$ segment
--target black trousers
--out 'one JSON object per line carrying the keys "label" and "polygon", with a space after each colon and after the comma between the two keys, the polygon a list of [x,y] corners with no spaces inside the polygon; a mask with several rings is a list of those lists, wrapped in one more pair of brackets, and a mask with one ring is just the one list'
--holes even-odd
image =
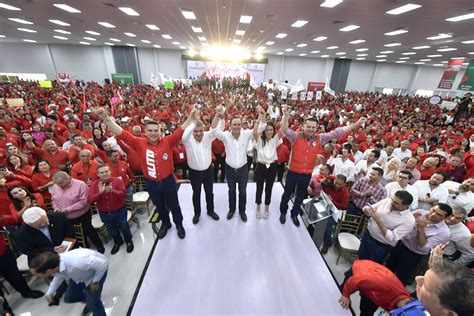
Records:
{"label": "black trousers", "polygon": [[257,163],[255,170],[256,192],[256,204],[260,205],[262,201],[262,195],[265,184],[265,205],[270,205],[271,201],[272,188],[275,181],[276,171],[277,173],[276,167],[276,163],[270,164],[268,168],[265,164]]}
{"label": "black trousers", "polygon": [[27,296],[31,290],[22,274],[18,269],[16,259],[12,251],[8,248],[6,248],[5,252],[0,258],[0,275],[11,284],[11,286],[23,296]]}
{"label": "black trousers", "polygon": [[212,165],[207,169],[202,171],[194,170],[190,168],[189,172],[191,184],[193,191],[193,195],[192,197],[195,215],[201,215],[201,187],[204,186],[205,195],[206,201],[207,212],[210,213],[214,212],[214,206],[213,183],[213,175],[214,173]]}
{"label": "black trousers", "polygon": [[102,242],[99,237],[96,230],[94,228],[91,223],[92,217],[91,211],[89,210],[84,214],[76,218],[70,220],[73,225],[82,224],[83,231],[84,231],[86,246],[89,247],[88,243],[87,238],[89,238],[95,246],[99,249],[104,247]]}
{"label": "black trousers", "polygon": [[386,267],[392,271],[399,279],[403,285],[408,285],[409,278],[414,269],[416,269],[419,263],[424,256],[417,253],[413,252],[409,249],[403,245],[403,243],[399,241],[397,245],[391,251],[387,260]]}
{"label": "black trousers", "polygon": [[213,169],[214,175],[214,182],[218,182],[218,175],[219,169],[221,172],[220,176],[219,178],[220,182],[224,182],[225,176],[225,156],[222,154],[215,154],[216,159],[214,163],[214,171]]}
{"label": "black trousers", "polygon": [[[373,315],[378,308],[378,306],[360,292],[359,293],[361,298],[360,303],[360,316],[373,316]],[[353,276],[352,269],[351,267],[349,270],[345,272],[345,277],[343,282],[341,286],[341,292],[344,287],[345,282],[351,277]]]}
{"label": "black trousers", "polygon": [[285,163],[278,163],[276,164],[277,174],[277,180],[278,182],[282,182],[285,170]]}

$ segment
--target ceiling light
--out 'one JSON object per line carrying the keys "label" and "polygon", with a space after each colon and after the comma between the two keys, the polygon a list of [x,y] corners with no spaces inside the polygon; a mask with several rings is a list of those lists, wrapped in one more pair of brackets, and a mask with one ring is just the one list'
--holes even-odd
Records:
{"label": "ceiling light", "polygon": [[323,7],[332,8],[343,2],[343,0],[326,0],[319,6]]}
{"label": "ceiling light", "polygon": [[160,45],[156,45],[156,44],[152,46],[155,48],[161,48],[161,46]]}
{"label": "ceiling light", "polygon": [[80,44],[85,45],[90,45],[90,43],[81,41],[80,43],[79,41]]}
{"label": "ceiling light", "polygon": [[278,52],[277,55],[283,55],[285,53],[283,52]]}
{"label": "ceiling light", "polygon": [[54,38],[62,40],[68,40],[68,38],[67,37],[59,36],[56,35],[52,37],[54,37]]}
{"label": "ceiling light", "polygon": [[357,56],[361,57],[365,57],[369,55],[367,54],[357,54]]}
{"label": "ceiling light", "polygon": [[1,8],[12,11],[21,11],[21,9],[10,5],[4,3],[0,3],[0,8]]}
{"label": "ceiling light", "polygon": [[202,33],[203,32],[202,29],[203,28],[197,27],[192,26],[192,28],[193,32],[198,33]]}
{"label": "ceiling light", "polygon": [[185,50],[187,48],[184,46],[179,46],[179,48]]}
{"label": "ceiling light", "polygon": [[386,47],[391,47],[400,46],[403,44],[399,43],[391,43],[383,45]]}
{"label": "ceiling light", "polygon": [[8,20],[23,24],[30,25],[34,24],[34,23],[29,21],[17,18],[8,18]]}
{"label": "ceiling light", "polygon": [[259,50],[264,50],[267,48],[264,46],[260,46],[256,49]]}
{"label": "ceiling light", "polygon": [[298,20],[292,24],[291,27],[299,28],[307,24],[308,22],[309,21],[302,20]]}
{"label": "ceiling light", "polygon": [[343,52],[337,52],[336,55],[344,55],[347,53]]}
{"label": "ceiling light", "polygon": [[387,11],[386,14],[395,15],[403,14],[404,13],[417,9],[421,7],[421,5],[415,4],[407,4],[400,7]]}
{"label": "ceiling light", "polygon": [[360,58],[356,58],[356,60],[364,60],[367,58],[361,57]]}
{"label": "ceiling light", "polygon": [[285,49],[286,52],[290,52],[294,50],[293,48],[289,48]]}
{"label": "ceiling light", "polygon": [[402,60],[397,60],[399,61],[395,61],[395,63],[406,63],[406,61]]}
{"label": "ceiling light", "polygon": [[268,46],[274,45],[275,42],[273,41],[268,41],[264,44]]}
{"label": "ceiling light", "polygon": [[463,44],[474,44],[474,40],[469,40],[467,41],[462,41]]}
{"label": "ceiling light", "polygon": [[71,34],[71,32],[64,30],[59,29],[55,29],[54,31],[59,33],[66,34]]}
{"label": "ceiling light", "polygon": [[82,37],[86,40],[92,41],[96,41],[96,39],[91,37]]}
{"label": "ceiling light", "polygon": [[181,43],[177,41],[174,41],[171,43],[178,46],[182,44]]}
{"label": "ceiling light", "polygon": [[331,50],[339,48],[338,46],[330,46],[325,49]]}
{"label": "ceiling light", "polygon": [[411,58],[409,57],[401,57],[398,59],[403,60],[408,60]]}
{"label": "ceiling light", "polygon": [[424,45],[426,46],[418,46],[411,48],[416,50],[423,49],[427,49],[432,47],[430,46]]}
{"label": "ceiling light", "polygon": [[196,18],[195,14],[192,11],[188,10],[181,10],[182,13],[186,20],[187,19],[195,20]]}
{"label": "ceiling light", "polygon": [[414,64],[420,65],[424,65],[426,63],[422,62],[415,62]]}
{"label": "ceiling light", "polygon": [[280,38],[284,38],[288,35],[285,33],[279,33],[274,37],[282,39]]}
{"label": "ceiling light", "polygon": [[414,55],[417,53],[415,52],[404,52],[406,53],[402,53],[402,55],[406,55],[406,56],[410,55]]}
{"label": "ceiling light", "polygon": [[252,19],[252,16],[242,15],[240,18],[240,23],[248,24],[251,23]]}
{"label": "ceiling light", "polygon": [[375,61],[379,62],[384,62],[387,60],[385,59],[380,59]]}
{"label": "ceiling light", "polygon": [[245,33],[245,31],[243,30],[236,30],[236,35],[239,36],[243,36]]}
{"label": "ceiling light", "polygon": [[147,40],[142,40],[140,41],[146,44],[151,44],[151,41]]}
{"label": "ceiling light", "polygon": [[314,37],[313,41],[323,41],[327,39],[328,38],[324,36],[320,36],[315,38]]}
{"label": "ceiling light", "polygon": [[25,32],[33,33],[37,33],[37,31],[35,30],[30,29],[26,28],[17,28],[17,30]]}
{"label": "ceiling light", "polygon": [[474,55],[474,52],[468,52],[469,55]]}
{"label": "ceiling light", "polygon": [[130,16],[139,16],[140,14],[136,11],[133,9],[129,7],[119,7],[118,9],[125,13],[126,14]]}
{"label": "ceiling light", "polygon": [[68,12],[71,13],[81,13],[81,11],[70,6],[66,4],[52,4],[56,7],[63,10]]}
{"label": "ceiling light", "polygon": [[355,51],[360,52],[367,51],[370,49],[366,48],[360,48],[355,50]]}
{"label": "ceiling light", "polygon": [[171,36],[167,34],[163,34],[162,37],[166,39],[172,39],[172,37]]}
{"label": "ceiling light", "polygon": [[[202,36],[198,36],[198,39],[201,41],[206,41],[207,40],[206,37]],[[240,40],[239,41],[240,43]]]}
{"label": "ceiling light", "polygon": [[442,64],[433,64],[433,66],[445,66]]}
{"label": "ceiling light", "polygon": [[440,48],[436,50],[440,52],[456,51],[458,49],[456,48]]}
{"label": "ceiling light", "polygon": [[238,44],[240,44],[241,40],[239,39],[235,39],[234,38],[233,43]]}
{"label": "ceiling light", "polygon": [[126,46],[135,47],[136,45],[135,44],[127,43]]}
{"label": "ceiling light", "polygon": [[463,60],[466,58],[462,57],[455,57],[451,58],[451,60]]}
{"label": "ceiling light", "polygon": [[438,40],[442,39],[451,38],[452,36],[451,34],[443,33],[439,33],[439,34],[435,36],[428,37],[425,39],[432,40]]}
{"label": "ceiling light", "polygon": [[50,19],[49,22],[59,25],[64,26],[70,26],[70,24],[62,21],[60,20],[54,19]]}
{"label": "ceiling light", "polygon": [[0,33],[0,38],[5,38],[6,36],[5,35],[1,35]]}
{"label": "ceiling light", "polygon": [[159,27],[153,24],[146,24],[146,27],[150,29],[151,30],[160,30]]}
{"label": "ceiling light", "polygon": [[97,32],[93,31],[85,31],[86,33],[97,36],[100,36],[101,34]]}
{"label": "ceiling light", "polygon": [[130,37],[136,37],[136,35],[134,33],[126,32],[123,34]]}
{"label": "ceiling light", "polygon": [[109,42],[105,42],[104,44],[110,46],[114,46],[115,44]]}
{"label": "ceiling light", "polygon": [[297,47],[305,47],[308,45],[305,43],[300,43],[302,44],[298,44]]}
{"label": "ceiling light", "polygon": [[360,39],[356,39],[358,40],[354,40],[348,43],[352,44],[358,44],[366,42],[366,40]]}
{"label": "ceiling light", "polygon": [[121,40],[114,38],[110,38],[108,39],[114,42],[121,42]]}
{"label": "ceiling light", "polygon": [[331,55],[321,55],[321,58],[327,58]]}
{"label": "ceiling light", "polygon": [[345,27],[344,27],[338,30],[340,31],[347,32],[352,31],[361,27],[357,25],[349,25]]}
{"label": "ceiling light", "polygon": [[384,35],[391,36],[399,35],[400,34],[407,33],[408,31],[409,30],[401,29],[399,30],[392,31],[390,32],[384,33]]}
{"label": "ceiling light", "polygon": [[316,54],[321,52],[319,50],[315,50],[310,52],[313,54]]}
{"label": "ceiling light", "polygon": [[308,54],[304,53],[300,53],[302,54],[299,54],[299,56],[306,56]]}
{"label": "ceiling light", "polygon": [[385,58],[388,56],[386,55],[378,55],[374,57],[378,58]]}
{"label": "ceiling light", "polygon": [[107,22],[98,22],[98,24],[108,28],[115,28],[115,26]]}
{"label": "ceiling light", "polygon": [[394,53],[394,51],[389,51],[391,50],[387,51],[381,51],[380,54],[387,54]]}
{"label": "ceiling light", "polygon": [[203,42],[200,44],[204,47],[209,47],[209,44],[207,42]]}
{"label": "ceiling light", "polygon": [[34,40],[28,39],[23,39],[24,42],[36,43],[38,41]]}
{"label": "ceiling light", "polygon": [[420,61],[424,62],[431,61],[431,59],[420,59]]}
{"label": "ceiling light", "polygon": [[461,64],[465,66],[469,65],[470,64],[466,62],[464,63]]}
{"label": "ceiling light", "polygon": [[468,14],[467,14],[450,18],[447,18],[446,21],[455,22],[461,21],[469,19],[473,19],[474,17],[474,13],[470,13]]}
{"label": "ceiling light", "polygon": [[438,54],[435,54],[431,55],[427,55],[427,57],[434,58],[438,57],[442,57],[444,55]]}

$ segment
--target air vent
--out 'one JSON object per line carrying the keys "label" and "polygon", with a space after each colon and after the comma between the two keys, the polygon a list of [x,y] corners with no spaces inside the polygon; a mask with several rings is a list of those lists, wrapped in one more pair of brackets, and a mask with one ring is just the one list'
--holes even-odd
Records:
{"label": "air vent", "polygon": [[336,21],[332,22],[332,24],[341,24],[345,22],[343,21]]}
{"label": "air vent", "polygon": [[269,14],[265,16],[265,19],[275,20],[276,18],[276,16],[274,15]]}
{"label": "air vent", "polygon": [[111,3],[102,3],[103,6],[107,6],[110,7],[115,8],[115,5]]}

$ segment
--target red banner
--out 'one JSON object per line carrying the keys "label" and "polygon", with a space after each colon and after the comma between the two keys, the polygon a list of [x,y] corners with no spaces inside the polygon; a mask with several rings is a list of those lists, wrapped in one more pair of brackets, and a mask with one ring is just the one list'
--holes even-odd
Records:
{"label": "red banner", "polygon": [[323,82],[308,82],[307,89],[307,91],[320,91],[324,89],[325,85],[325,83]]}
{"label": "red banner", "polygon": [[446,67],[440,82],[438,86],[438,88],[443,89],[452,89],[453,84],[458,72],[460,69],[464,60],[450,60],[447,66]]}

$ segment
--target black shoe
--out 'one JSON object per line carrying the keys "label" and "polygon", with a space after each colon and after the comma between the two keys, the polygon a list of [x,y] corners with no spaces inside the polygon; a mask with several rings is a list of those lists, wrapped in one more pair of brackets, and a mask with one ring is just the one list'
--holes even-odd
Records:
{"label": "black shoe", "polygon": [[36,299],[41,297],[44,296],[44,293],[40,291],[34,290],[32,290],[22,295],[25,298],[29,298]]}
{"label": "black shoe", "polygon": [[328,251],[329,246],[323,245],[323,246],[320,251],[321,254],[326,254]]}
{"label": "black shoe", "polygon": [[295,226],[299,227],[300,225],[300,223],[298,219],[297,215],[291,215],[291,218]]}
{"label": "black shoe", "polygon": [[239,214],[243,222],[247,222],[247,217],[245,212],[239,212]]}
{"label": "black shoe", "polygon": [[197,224],[199,221],[200,215],[194,215],[192,220],[193,224]]}
{"label": "black shoe", "polygon": [[234,216],[235,211],[229,211],[227,215],[227,219],[229,220],[233,218],[232,217]]}
{"label": "black shoe", "polygon": [[104,254],[105,253],[105,249],[102,245],[101,247],[98,247],[97,250],[99,253]]}
{"label": "black shoe", "polygon": [[121,246],[123,243],[123,241],[122,241],[118,243],[115,243],[111,251],[112,256],[113,255],[116,254],[119,250]]}
{"label": "black shoe", "polygon": [[177,234],[180,239],[184,239],[185,237],[185,231],[183,226],[181,225],[179,226],[177,226]]}
{"label": "black shoe", "polygon": [[218,221],[219,219],[219,217],[217,213],[213,211],[214,212],[208,212],[207,215],[211,217],[213,220]]}
{"label": "black shoe", "polygon": [[128,243],[126,245],[126,249],[127,253],[131,253],[134,249],[134,245],[133,242]]}
{"label": "black shoe", "polygon": [[285,214],[281,214],[279,218],[279,220],[281,224],[285,224],[286,220],[286,216]]}
{"label": "black shoe", "polygon": [[158,239],[162,239],[166,236],[168,229],[169,231],[170,226],[164,225],[163,222],[158,232],[157,237]]}
{"label": "black shoe", "polygon": [[82,315],[87,315],[91,312],[90,311],[87,306],[87,304],[82,311]]}

